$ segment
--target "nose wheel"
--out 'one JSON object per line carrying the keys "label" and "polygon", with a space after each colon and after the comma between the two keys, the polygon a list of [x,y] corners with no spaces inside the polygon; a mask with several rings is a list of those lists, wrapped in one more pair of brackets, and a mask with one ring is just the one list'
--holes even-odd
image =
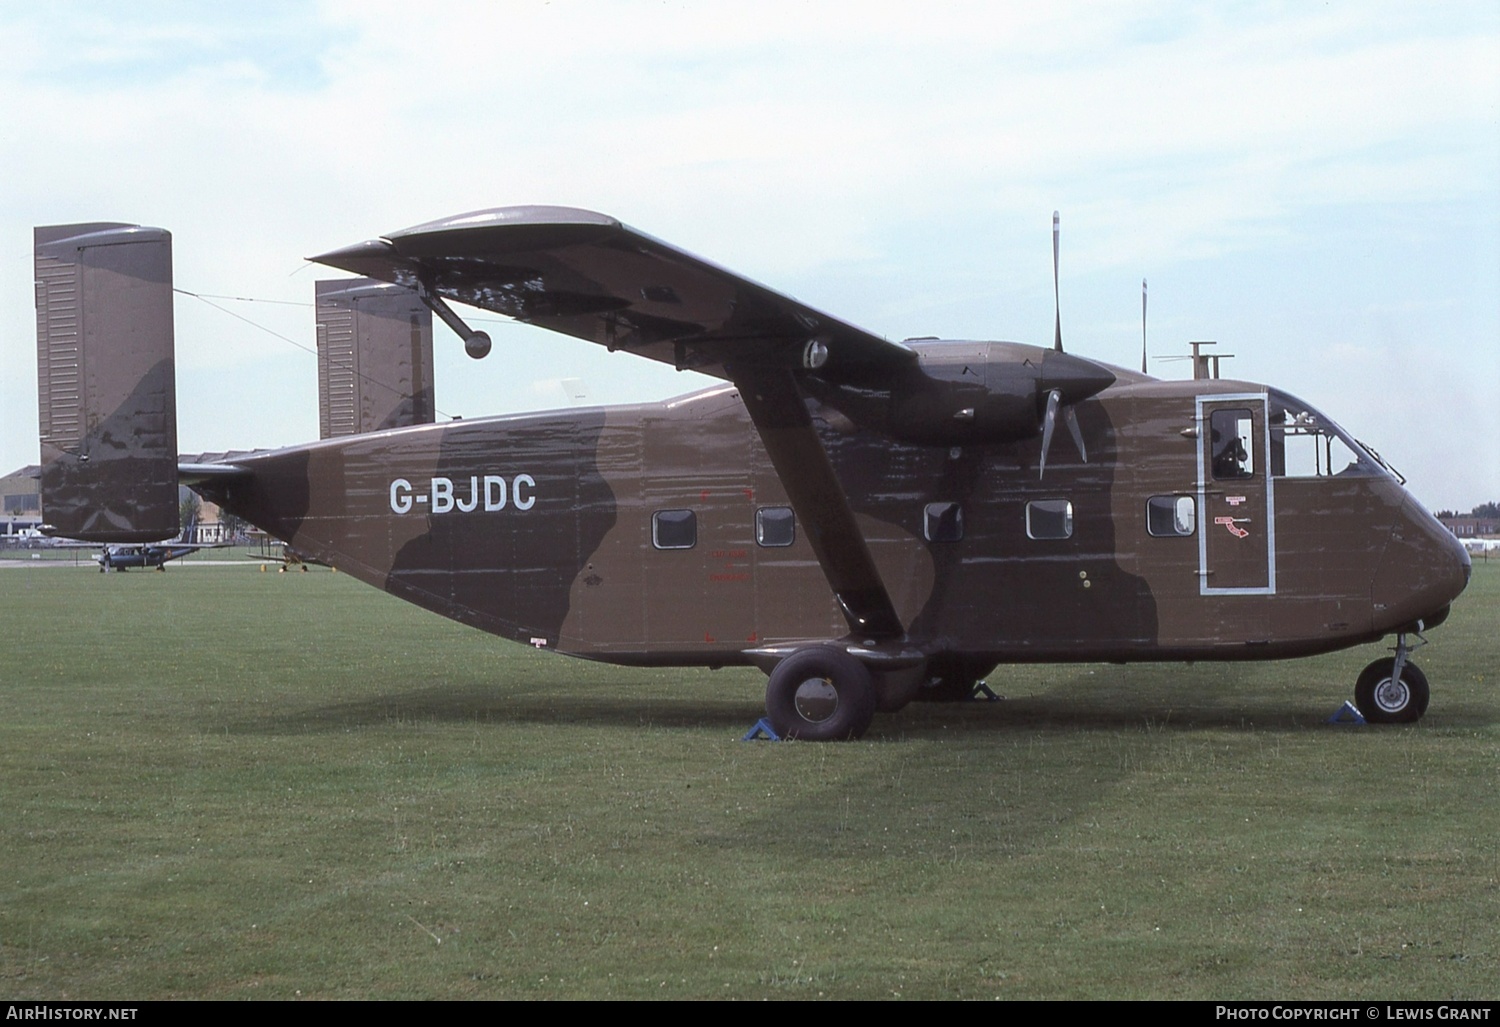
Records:
{"label": "nose wheel", "polygon": [[[1355,704],[1364,718],[1370,723],[1411,723],[1420,719],[1428,708],[1430,692],[1426,676],[1407,657],[1416,646],[1408,646],[1405,634],[1399,634],[1395,657],[1375,660],[1363,670],[1356,683]],[[1426,642],[1418,634],[1419,645]]]}

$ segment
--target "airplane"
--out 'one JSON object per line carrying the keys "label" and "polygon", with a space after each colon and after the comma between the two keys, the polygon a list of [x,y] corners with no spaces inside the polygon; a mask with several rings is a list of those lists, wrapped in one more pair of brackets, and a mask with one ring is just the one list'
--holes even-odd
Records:
{"label": "airplane", "polygon": [[[1429,706],[1429,685],[1410,657],[1469,582],[1469,557],[1375,453],[1318,410],[1273,386],[1211,377],[1172,382],[1063,352],[1060,313],[1052,346],[929,338],[889,341],[592,211],[530,205],[477,211],[394,232],[311,259],[400,289],[455,330],[476,359],[492,346],[448,305],[455,301],[723,381],[663,402],[424,423],[408,408],[399,425],[197,463],[176,455],[169,232],[111,222],[36,229],[44,509],[52,534],[127,540],[175,524],[178,481],[304,553],[428,610],[538,649],[634,667],[753,665],[767,673],[766,719],[781,738],[851,740],[913,700],[964,699],[1001,664],[1273,660],[1330,652],[1395,637],[1394,655],[1374,660],[1357,679],[1354,704],[1369,722],[1415,722]],[[94,372],[85,396],[75,387],[80,348]]]}
{"label": "airplane", "polygon": [[32,527],[26,527],[16,531],[7,530],[6,534],[0,535],[0,544],[12,547],[22,547],[29,548],[39,546],[47,547],[56,542],[43,534],[39,529]]}
{"label": "airplane", "polygon": [[99,565],[100,572],[123,571],[134,568],[154,568],[160,572],[165,570],[165,564],[204,549],[225,547],[226,543],[191,543],[184,540],[194,537],[196,524],[194,519],[190,519],[175,540],[146,544],[105,544],[93,558]]}
{"label": "airplane", "polygon": [[265,571],[269,564],[278,564],[277,573],[284,573],[293,568],[305,573],[309,564],[320,564],[317,560],[310,559],[293,547],[282,541],[272,539],[260,532],[256,532],[259,544],[257,552],[247,552],[245,556],[262,562],[260,570]]}

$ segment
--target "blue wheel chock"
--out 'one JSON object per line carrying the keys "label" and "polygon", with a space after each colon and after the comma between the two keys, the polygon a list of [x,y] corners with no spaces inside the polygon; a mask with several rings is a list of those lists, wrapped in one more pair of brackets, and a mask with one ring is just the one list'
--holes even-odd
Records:
{"label": "blue wheel chock", "polygon": [[770,741],[778,741],[782,740],[766,718],[761,718],[740,740],[747,742],[762,739]]}
{"label": "blue wheel chock", "polygon": [[1367,721],[1352,702],[1346,700],[1338,710],[1326,722],[1330,724],[1359,726],[1365,725]]}

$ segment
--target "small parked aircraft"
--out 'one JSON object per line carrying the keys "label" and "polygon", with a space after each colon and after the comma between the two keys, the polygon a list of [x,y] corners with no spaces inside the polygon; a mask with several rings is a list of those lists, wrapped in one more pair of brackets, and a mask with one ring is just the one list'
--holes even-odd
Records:
{"label": "small parked aircraft", "polygon": [[195,536],[195,521],[190,520],[176,540],[145,544],[105,544],[93,558],[99,565],[101,573],[112,571],[123,571],[134,568],[154,568],[158,571],[164,571],[167,563],[204,549],[224,547],[227,543],[197,543],[185,541]]}
{"label": "small parked aircraft", "polygon": [[319,561],[309,559],[299,551],[282,541],[272,539],[261,532],[257,531],[255,540],[258,544],[255,552],[245,552],[246,557],[261,561],[261,570],[265,571],[268,566],[276,563],[278,573],[283,573],[293,569],[306,573],[309,563],[321,565]]}
{"label": "small parked aircraft", "polygon": [[[655,666],[755,665],[768,673],[766,713],[778,734],[809,739],[859,738],[875,716],[917,699],[961,698],[1001,663],[1286,659],[1396,638],[1395,657],[1374,660],[1356,682],[1355,704],[1370,721],[1414,721],[1427,709],[1429,688],[1408,656],[1468,583],[1469,557],[1376,454],[1319,411],[1275,387],[1206,377],[1171,382],[1063,352],[1060,323],[1052,347],[935,338],[888,341],[588,210],[514,206],[446,218],[321,255],[319,262],[400,287],[457,331],[474,358],[492,347],[447,305],[459,301],[632,354],[723,378],[723,384],[666,402],[425,424],[414,403],[390,420],[376,398],[356,433],[276,451],[179,462],[175,445],[169,233],[113,223],[36,230],[44,510],[53,534],[124,541],[175,529],[178,480],[308,555],[423,607],[524,644],[600,661]],[[417,362],[422,324],[415,313],[381,319]]]}

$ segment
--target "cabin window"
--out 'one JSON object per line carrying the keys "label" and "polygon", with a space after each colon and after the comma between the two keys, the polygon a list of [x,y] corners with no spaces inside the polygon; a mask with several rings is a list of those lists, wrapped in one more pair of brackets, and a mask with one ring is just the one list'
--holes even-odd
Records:
{"label": "cabin window", "polygon": [[661,510],[653,514],[652,536],[653,544],[657,549],[690,549],[696,545],[696,513],[691,510]]}
{"label": "cabin window", "polygon": [[1066,500],[1040,500],[1028,502],[1026,506],[1026,528],[1028,536],[1033,539],[1069,539],[1073,533],[1073,510],[1071,502]]}
{"label": "cabin window", "polygon": [[1235,409],[1215,410],[1211,415],[1212,472],[1215,479],[1241,479],[1253,477],[1255,472],[1254,464],[1253,421],[1250,410]]}
{"label": "cabin window", "polygon": [[935,542],[957,542],[963,538],[963,518],[960,504],[951,502],[926,504],[924,516],[924,535],[927,540]]}
{"label": "cabin window", "polygon": [[755,531],[757,544],[764,547],[790,547],[795,541],[795,516],[793,510],[787,507],[771,507],[757,509]]}
{"label": "cabin window", "polygon": [[1196,527],[1196,503],[1192,496],[1156,496],[1148,499],[1147,510],[1147,528],[1150,535],[1158,537],[1184,537],[1193,535]]}

